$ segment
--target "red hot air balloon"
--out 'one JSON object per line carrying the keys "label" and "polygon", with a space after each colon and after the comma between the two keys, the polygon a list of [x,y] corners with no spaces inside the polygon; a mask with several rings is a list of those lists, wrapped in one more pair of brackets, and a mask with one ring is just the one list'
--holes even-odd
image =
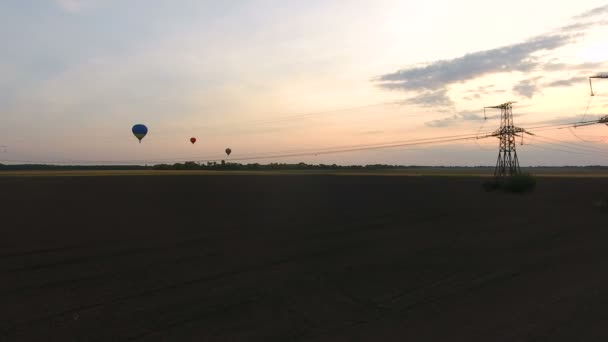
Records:
{"label": "red hot air balloon", "polygon": [[191,137],[193,138],[190,138],[190,141],[193,145],[195,143],[197,139],[195,137]]}

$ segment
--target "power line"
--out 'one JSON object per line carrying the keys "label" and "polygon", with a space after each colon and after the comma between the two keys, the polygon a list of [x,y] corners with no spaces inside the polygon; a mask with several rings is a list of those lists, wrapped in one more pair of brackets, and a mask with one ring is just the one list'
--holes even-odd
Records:
{"label": "power line", "polygon": [[[247,160],[284,158],[302,156],[320,155],[359,151],[388,148],[425,145],[483,138],[489,137],[489,135],[483,136],[479,136],[475,134],[463,134],[461,135],[456,135],[428,138],[415,139],[380,143],[353,145],[345,145],[312,149],[298,150],[286,153],[283,151],[246,154],[240,157],[237,156],[228,158],[235,161]],[[164,159],[146,159],[144,160],[72,160],[72,162],[97,163],[107,164],[108,163],[145,163],[160,162]],[[197,160],[205,162],[210,161],[216,161],[222,159],[226,159],[225,156],[215,156],[204,156],[180,158],[175,158],[170,161]],[[44,162],[28,160],[6,160],[12,162],[35,163],[66,163],[66,161],[50,161]],[[165,158],[164,161],[169,161]]]}
{"label": "power line", "polygon": [[[487,121],[486,108],[484,108],[484,119],[477,130],[477,134],[478,136],[485,125]],[[492,149],[487,149],[482,147],[477,140],[476,138],[474,141],[477,146],[482,150],[494,150]]]}
{"label": "power line", "polygon": [[[564,149],[568,149],[568,152],[571,153],[583,154],[597,156],[598,154],[603,155],[604,155],[604,154],[598,151],[592,151],[579,148],[575,147],[568,146],[564,144],[554,143],[546,141],[545,141],[532,137],[531,140],[541,143],[559,147],[559,148]],[[566,152],[565,150],[561,150],[562,152]],[[608,157],[608,155],[605,155],[606,156]]]}
{"label": "power line", "polygon": [[[232,160],[244,160],[267,159],[282,158],[325,154],[342,153],[377,149],[423,145],[452,142],[466,140],[486,138],[492,136],[493,132],[480,132],[482,125],[475,134],[470,133],[466,134],[416,139],[367,144],[331,146],[318,148],[300,149],[281,151],[275,151],[252,153],[246,154],[241,157],[236,156],[228,159]],[[129,160],[78,160],[74,159],[61,161],[19,160],[3,160],[7,162],[32,163],[50,164],[83,163],[116,164],[147,164],[157,162],[176,162],[185,160],[214,161],[226,159],[224,155],[207,155],[209,156],[158,158],[151,159]],[[536,131],[559,129],[599,123],[600,119],[580,122],[533,126],[527,127],[528,130],[533,129]],[[350,107],[353,108],[362,108],[360,107]]]}
{"label": "power line", "polygon": [[[492,136],[492,132],[487,132],[480,136],[477,134],[469,134],[431,138],[418,139],[407,141],[371,144],[345,146],[329,148],[326,150],[312,150],[308,152],[301,152],[278,154],[274,154],[270,153],[266,155],[248,155],[238,158],[231,158],[231,160],[240,161],[247,160],[283,158],[324,154],[332,154],[368,150],[388,148],[413,146],[433,144],[467,140],[485,138]],[[566,123],[562,124],[558,124],[538,126],[533,126],[532,128],[555,128],[574,125],[577,123]],[[582,123],[597,123],[597,120],[589,121]],[[602,152],[586,150],[588,152],[595,153]],[[217,159],[209,159],[201,161],[212,161]]]}
{"label": "power line", "polygon": [[598,120],[587,120],[589,121],[572,122],[568,123],[554,124],[543,125],[537,126],[530,126],[525,128],[528,130],[535,130],[548,128],[555,129],[559,129],[559,127],[561,127],[565,128],[569,126],[574,127],[588,125],[590,125],[598,123]]}
{"label": "power line", "polygon": [[572,127],[568,127],[568,131],[575,137],[580,140],[587,143],[597,143],[602,141],[600,140],[596,141],[588,140],[583,139],[582,137],[576,134],[574,129]]}
{"label": "power line", "polygon": [[592,101],[594,97],[592,96],[590,96],[587,103],[585,110],[581,119],[581,121],[585,121],[584,120],[587,114],[590,107]]}
{"label": "power line", "polygon": [[563,149],[567,149],[570,152],[574,153],[592,155],[596,152],[592,152],[564,145],[564,144],[553,143],[548,141],[535,138],[530,138],[530,140],[540,143],[559,147]]}
{"label": "power line", "polygon": [[608,151],[604,149],[597,147],[593,146],[589,146],[572,142],[565,141],[553,138],[542,136],[536,135],[536,137],[552,141],[566,145],[572,145],[579,148],[588,150],[593,152],[593,150],[598,151],[596,152],[608,153]]}
{"label": "power line", "polygon": [[240,161],[245,160],[265,159],[284,158],[317,155],[334,154],[369,150],[402,147],[425,145],[437,144],[451,142],[469,140],[474,139],[478,139],[478,137],[470,136],[472,137],[466,137],[447,139],[440,140],[405,143],[386,145],[372,146],[353,148],[334,150],[311,152],[289,154],[265,156],[246,157],[238,158],[231,159]]}
{"label": "power line", "polygon": [[555,148],[548,147],[540,145],[528,144],[527,146],[535,148],[539,148],[541,149],[555,151],[562,152],[566,153],[573,154],[581,155],[581,153],[571,151]]}

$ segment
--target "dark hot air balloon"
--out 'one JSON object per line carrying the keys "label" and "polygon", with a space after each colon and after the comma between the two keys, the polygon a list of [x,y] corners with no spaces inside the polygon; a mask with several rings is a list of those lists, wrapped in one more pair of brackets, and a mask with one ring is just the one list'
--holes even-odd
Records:
{"label": "dark hot air balloon", "polygon": [[190,142],[193,144],[198,140],[194,137],[192,137],[191,139],[190,137]]}
{"label": "dark hot air balloon", "polygon": [[137,124],[132,127],[132,132],[135,137],[138,138],[138,139],[141,144],[141,141],[146,135],[148,131],[147,127],[145,125],[141,124]]}
{"label": "dark hot air balloon", "polygon": [[228,156],[231,154],[232,150],[230,148],[226,148],[226,150],[225,151]]}

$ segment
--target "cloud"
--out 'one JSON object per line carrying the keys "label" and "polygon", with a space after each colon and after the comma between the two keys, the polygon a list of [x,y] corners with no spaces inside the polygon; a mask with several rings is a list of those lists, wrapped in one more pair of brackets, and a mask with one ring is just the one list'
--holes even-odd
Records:
{"label": "cloud", "polygon": [[591,70],[600,68],[606,64],[605,62],[589,62],[577,64],[559,63],[550,62],[544,65],[543,68],[544,71],[552,72],[559,71],[570,71],[587,70]]}
{"label": "cloud", "polygon": [[566,25],[558,28],[555,32],[564,33],[569,33],[582,32],[594,27],[599,26],[603,26],[608,25],[608,20],[598,20],[594,21],[590,20],[581,20],[581,21],[571,24]]}
{"label": "cloud", "polygon": [[580,22],[578,23],[570,24],[559,28],[558,31],[565,33],[568,32],[575,32],[588,29],[589,28],[595,25],[595,23],[593,22]]}
{"label": "cloud", "polygon": [[573,78],[555,81],[545,84],[545,87],[568,87],[581,82],[587,81],[587,77],[571,77]]}
{"label": "cloud", "polygon": [[55,3],[63,10],[70,13],[75,13],[79,12],[93,4],[93,2],[98,1],[96,0],[55,0]]}
{"label": "cloud", "polygon": [[[559,63],[555,59],[547,61],[546,53],[560,48],[575,42],[587,32],[591,27],[601,25],[608,25],[608,20],[600,16],[608,13],[608,4],[582,13],[572,18],[572,22],[547,33],[522,42],[493,49],[474,52],[456,58],[435,61],[424,65],[416,65],[379,76],[372,80],[378,86],[385,89],[398,90],[418,93],[415,97],[409,99],[404,103],[428,106],[454,106],[453,102],[447,94],[447,90],[452,84],[463,83],[487,75],[510,72],[528,72],[589,71],[605,65],[607,63],[585,63],[577,64]],[[513,87],[513,92],[524,97],[531,98],[541,90],[536,79],[531,78],[522,81]],[[486,95],[506,92],[503,90],[493,90],[491,85],[466,92],[462,95],[462,100],[471,101]],[[566,82],[557,82],[545,86],[566,86]]]}
{"label": "cloud", "polygon": [[543,77],[533,77],[535,78],[526,79],[521,81],[513,87],[513,92],[524,97],[531,98],[537,93],[541,91],[537,84],[539,79]]}
{"label": "cloud", "polygon": [[450,107],[454,105],[453,101],[450,98],[447,94],[447,88],[443,88],[435,91],[429,91],[421,93],[417,95],[402,102],[403,104],[407,104],[416,105],[424,107]]}
{"label": "cloud", "polygon": [[483,97],[481,96],[503,93],[507,92],[506,91],[502,89],[495,89],[495,85],[488,85],[484,86],[480,86],[476,89],[469,89],[463,92],[467,95],[462,98],[464,100],[471,101],[475,99],[480,99]]}
{"label": "cloud", "polygon": [[608,25],[608,21],[604,18],[597,20],[596,19],[601,16],[608,13],[608,5],[604,5],[584,12],[578,15],[572,17],[573,23],[558,28],[555,32],[566,33],[583,32],[593,27],[600,26]]}
{"label": "cloud", "polygon": [[608,5],[602,5],[604,6],[597,7],[582,13],[578,15],[573,17],[575,19],[586,19],[599,16],[603,14],[608,14]]}
{"label": "cloud", "polygon": [[379,76],[376,80],[380,86],[389,89],[413,90],[414,91],[443,89],[446,85],[468,81],[489,74],[502,72],[519,71],[524,72],[533,70],[539,63],[533,55],[538,52],[557,49],[571,42],[573,38],[568,35],[549,35],[531,39],[525,42],[488,50],[471,53],[454,59],[437,61],[422,67],[414,67],[400,70],[396,72]]}
{"label": "cloud", "polygon": [[488,94],[494,91],[493,88],[496,86],[492,84],[493,85],[480,86],[476,89],[469,89],[464,92],[468,93]]}
{"label": "cloud", "polygon": [[[577,115],[565,116],[561,115],[554,118],[544,120],[536,121],[533,122],[534,125],[553,125],[570,124],[570,123],[574,124],[581,121],[583,115],[579,114],[575,114]],[[521,126],[525,128],[527,126],[531,124],[529,123],[523,123]],[[534,130],[532,129],[532,133],[534,133]]]}
{"label": "cloud", "polygon": [[431,127],[448,127],[460,123],[464,121],[476,121],[483,120],[484,116],[479,111],[473,112],[475,111],[461,111],[449,117],[434,120],[426,122],[425,125]]}

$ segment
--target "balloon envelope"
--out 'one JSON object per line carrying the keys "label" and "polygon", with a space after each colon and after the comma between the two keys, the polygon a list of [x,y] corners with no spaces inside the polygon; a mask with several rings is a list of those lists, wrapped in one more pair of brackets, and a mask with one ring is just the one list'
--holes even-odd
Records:
{"label": "balloon envelope", "polygon": [[193,138],[190,138],[190,141],[193,145],[195,143],[197,139],[195,137],[191,137]]}
{"label": "balloon envelope", "polygon": [[135,137],[137,137],[140,142],[146,135],[148,131],[147,127],[145,125],[141,124],[137,124],[132,127],[132,133],[133,133]]}
{"label": "balloon envelope", "polygon": [[225,151],[228,156],[232,153],[230,152],[232,152],[230,148],[227,148]]}

